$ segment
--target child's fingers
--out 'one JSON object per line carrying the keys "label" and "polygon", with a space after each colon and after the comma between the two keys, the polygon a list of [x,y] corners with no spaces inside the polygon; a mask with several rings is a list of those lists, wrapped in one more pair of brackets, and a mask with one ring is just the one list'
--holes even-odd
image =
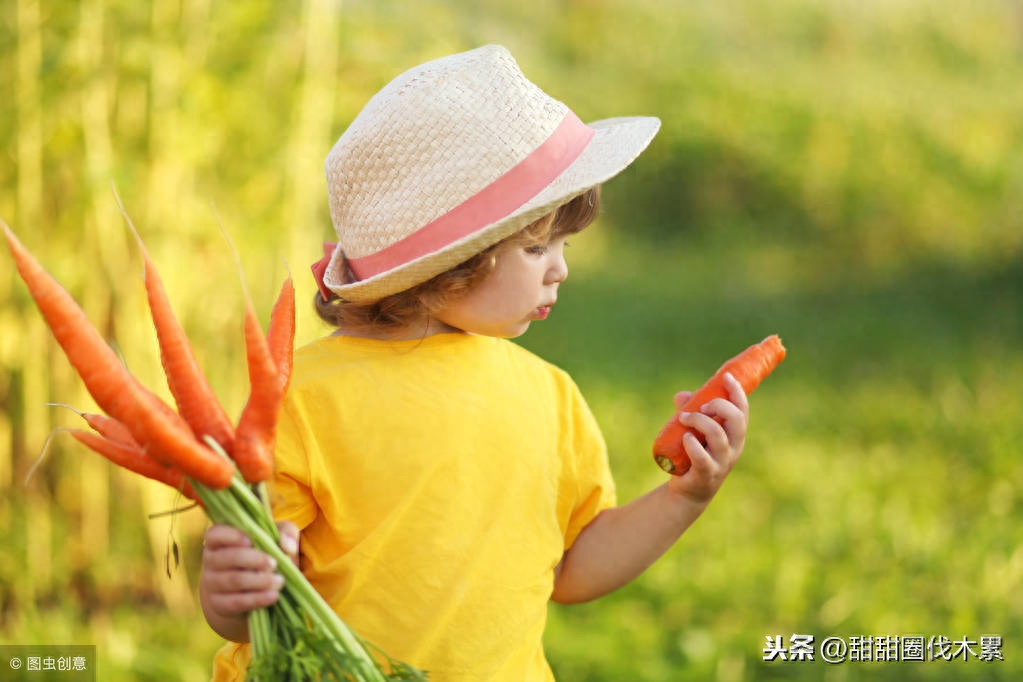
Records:
{"label": "child's fingers", "polygon": [[748,397],[743,389],[741,383],[729,372],[725,372],[724,377],[725,385],[728,392],[729,400],[739,408],[743,414],[748,414],[749,410]]}
{"label": "child's fingers", "polygon": [[[211,610],[224,615],[242,615],[252,610],[269,606],[277,601],[285,579],[276,571],[277,563],[274,558],[255,548],[245,533],[233,527],[221,524],[214,524],[205,532],[202,562],[202,576],[203,590]],[[282,538],[297,536],[297,530],[284,526],[282,530]]]}
{"label": "child's fingers", "polygon": [[286,521],[276,523],[280,537],[280,545],[282,549],[291,559],[296,566],[299,566],[299,530],[293,522]]}
{"label": "child's fingers", "polygon": [[254,610],[272,605],[279,597],[279,593],[252,592],[250,593],[243,593],[219,595],[210,595],[209,600],[211,608],[217,613],[225,615],[242,615]]}
{"label": "child's fingers", "polygon": [[704,446],[694,434],[690,433],[686,433],[683,437],[683,446],[690,460],[690,471],[685,475],[695,474],[702,477],[707,477],[713,473],[715,465],[713,458]]}
{"label": "child's fingers", "polygon": [[279,591],[284,583],[284,578],[280,574],[269,571],[241,570],[212,571],[205,576],[207,585],[211,594],[227,594],[265,591]]}
{"label": "child's fingers", "polygon": [[746,415],[739,406],[722,398],[716,398],[701,407],[701,413],[713,418],[722,425],[729,443],[735,444],[742,443],[746,435],[747,423]]}
{"label": "child's fingers", "polygon": [[276,567],[276,562],[269,556],[252,546],[251,540],[242,532],[232,527],[223,525],[213,525],[205,533],[202,557],[203,574],[233,570],[265,571],[272,572]]}
{"label": "child's fingers", "polygon": [[280,591],[284,584],[284,577],[275,572],[276,560],[253,547],[236,546],[216,547],[207,546],[204,550],[202,575],[203,591],[208,597],[210,605],[216,612],[227,615],[237,615],[272,604],[279,598]]}
{"label": "child's fingers", "polygon": [[676,393],[674,397],[674,402],[676,410],[680,411],[684,409],[685,405],[691,397],[693,393],[689,391],[681,391]]}
{"label": "child's fingers", "polygon": [[710,453],[726,453],[730,446],[728,436],[721,424],[709,415],[695,412],[687,412],[680,415],[680,420],[683,424],[700,432],[704,437]]}
{"label": "child's fingers", "polygon": [[211,589],[207,592],[210,606],[218,613],[226,615],[240,615],[256,609],[268,606],[276,602],[280,594],[280,587],[272,587],[242,591],[223,591]]}
{"label": "child's fingers", "polygon": [[276,560],[258,549],[252,548],[235,548],[237,549],[207,550],[203,552],[203,569],[205,573],[238,571],[259,572],[271,574],[277,569]]}
{"label": "child's fingers", "polygon": [[213,524],[207,530],[204,536],[204,548],[215,550],[231,547],[252,547],[251,541],[243,531],[225,524]]}

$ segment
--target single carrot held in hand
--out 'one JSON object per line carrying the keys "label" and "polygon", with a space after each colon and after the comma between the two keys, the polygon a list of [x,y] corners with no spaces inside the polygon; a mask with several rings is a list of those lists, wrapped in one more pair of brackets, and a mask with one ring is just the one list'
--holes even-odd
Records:
{"label": "single carrot held in hand", "polygon": [[136,239],[144,259],[144,282],[149,306],[161,353],[161,360],[169,388],[173,396],[180,415],[188,424],[198,441],[208,434],[228,453],[233,449],[234,429],[227,415],[198,364],[188,338],[173,311],[163,282],[138,232],[115,191],[115,196],[124,218]]}
{"label": "single carrot held in hand", "polygon": [[786,356],[786,350],[777,335],[771,335],[760,343],[753,345],[723,364],[713,376],[697,391],[687,401],[683,406],[662,429],[655,440],[653,450],[655,460],[662,469],[673,475],[683,475],[690,467],[690,460],[683,447],[683,438],[686,433],[692,433],[703,442],[703,437],[698,431],[682,424],[678,419],[679,413],[699,411],[704,404],[716,398],[728,398],[723,375],[730,372],[740,384],[747,395],[753,391],[767,375],[771,373]]}
{"label": "single carrot held in hand", "polygon": [[93,398],[102,410],[129,428],[135,440],[164,464],[177,466],[186,474],[214,488],[222,488],[229,485],[233,472],[229,462],[195,441],[187,425],[154,394],[143,387],[126,369],[72,297],[36,260],[24,247],[6,224],[1,222],[4,234],[20,275],[56,339]]}

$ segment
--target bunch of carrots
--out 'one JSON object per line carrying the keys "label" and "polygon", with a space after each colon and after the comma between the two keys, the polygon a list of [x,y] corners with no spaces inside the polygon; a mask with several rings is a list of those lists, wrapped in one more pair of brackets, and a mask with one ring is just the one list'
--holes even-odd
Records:
{"label": "bunch of carrots", "polygon": [[295,328],[294,288],[290,276],[285,282],[272,312],[265,337],[250,298],[246,295],[244,336],[251,393],[235,426],[229,419],[198,364],[184,331],[173,312],[164,285],[133,224],[124,214],[143,254],[145,288],[167,380],[177,411],[140,383],[123,365],[70,294],[40,264],[1,219],[0,224],[19,273],[62,349],[104,414],[81,413],[91,430],[70,430],[75,439],[119,466],[170,486],[201,505],[212,522],[229,524],[246,532],[256,547],[273,556],[286,583],[274,605],[249,613],[249,628],[253,654],[247,680],[350,680],[356,682],[382,682],[388,680],[425,680],[425,674],[388,656],[360,638],[333,611],[280,548],[278,532],[270,511],[265,484],[273,472],[273,454],[278,413],[290,379]]}

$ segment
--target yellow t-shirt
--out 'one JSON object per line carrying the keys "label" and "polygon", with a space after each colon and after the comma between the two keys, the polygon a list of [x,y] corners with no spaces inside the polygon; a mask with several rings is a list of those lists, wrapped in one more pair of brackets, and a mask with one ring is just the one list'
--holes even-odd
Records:
{"label": "yellow t-shirt", "polygon": [[[453,332],[410,341],[388,342],[333,335],[296,351],[292,384],[281,415],[272,498],[276,517],[299,525],[306,577],[354,631],[395,658],[428,671],[433,682],[524,682],[553,680],[541,643],[553,581],[553,570],[583,527],[604,509],[615,505],[615,493],[601,432],[576,386],[566,373],[507,340]],[[216,655],[214,680],[243,679],[248,646],[229,644]]]}

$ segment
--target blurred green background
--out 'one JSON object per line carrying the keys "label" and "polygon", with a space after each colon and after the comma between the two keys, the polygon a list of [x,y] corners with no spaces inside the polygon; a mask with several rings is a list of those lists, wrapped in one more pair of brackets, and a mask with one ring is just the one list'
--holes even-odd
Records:
{"label": "blurred green background", "polygon": [[[605,209],[599,223],[572,241],[570,277],[554,314],[519,341],[574,374],[604,428],[623,502],[664,481],[648,452],[653,436],[671,413],[673,392],[697,386],[727,357],[773,332],[783,336],[790,357],[754,396],[746,454],[708,511],[676,547],[636,582],[597,603],[552,609],[547,638],[549,660],[564,681],[769,680],[1018,680],[1023,672],[1023,151],[1023,5],[1007,0],[822,2],[795,0],[701,3],[593,0],[219,2],[194,0],[44,2],[13,0],[0,5],[0,214],[70,290],[148,386],[163,386],[140,281],[141,262],[111,195],[113,181],[140,229],[211,380],[233,415],[247,392],[241,333],[241,286],[215,214],[236,243],[263,320],[289,267],[303,302],[315,291],[306,269],[331,233],[322,169],[325,152],[369,97],[397,73],[427,59],[494,41],[510,47],[528,76],[588,120],[635,113],[661,116],[663,130],[638,163],[604,189]],[[174,492],[140,484],[56,432],[47,458],[26,485],[26,475],[55,427],[78,425],[75,414],[46,402],[92,406],[5,259],[0,277],[0,643],[97,644],[101,680],[203,681],[219,642],[205,624],[194,600],[203,518],[199,512],[149,519],[175,505]],[[1002,636],[1004,662],[844,663],[763,662],[766,636],[832,636]],[[299,343],[328,331],[300,305]],[[169,561],[171,543],[181,547],[181,565]]]}

